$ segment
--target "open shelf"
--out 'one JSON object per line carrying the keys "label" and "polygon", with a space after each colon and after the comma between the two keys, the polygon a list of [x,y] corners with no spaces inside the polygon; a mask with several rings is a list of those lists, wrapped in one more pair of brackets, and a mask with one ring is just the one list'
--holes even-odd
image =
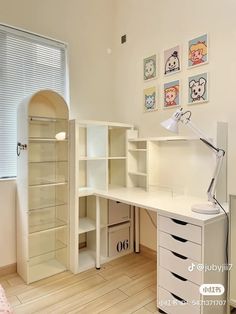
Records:
{"label": "open shelf", "polygon": [[92,231],[96,229],[96,222],[95,220],[88,217],[84,217],[79,219],[79,234],[81,234],[87,232]]}
{"label": "open shelf", "polygon": [[126,157],[122,157],[118,156],[116,157],[108,157],[108,160],[125,160],[128,158]]}
{"label": "open shelf", "polygon": [[[96,252],[97,251],[86,248],[82,248],[84,249],[80,249],[79,256],[79,271],[83,271],[90,268],[95,267]],[[100,261],[101,259],[101,264],[105,262],[107,259],[108,258],[102,255],[101,254]]]}
{"label": "open shelf", "polygon": [[143,149],[135,148],[134,149],[130,149],[127,151],[132,152],[147,152],[147,149]]}
{"label": "open shelf", "polygon": [[92,161],[95,160],[93,161],[100,160],[105,160],[108,158],[104,157],[89,157],[83,156],[78,159],[81,161]]}
{"label": "open shelf", "polygon": [[139,172],[128,172],[129,175],[142,176],[147,176],[147,173]]}

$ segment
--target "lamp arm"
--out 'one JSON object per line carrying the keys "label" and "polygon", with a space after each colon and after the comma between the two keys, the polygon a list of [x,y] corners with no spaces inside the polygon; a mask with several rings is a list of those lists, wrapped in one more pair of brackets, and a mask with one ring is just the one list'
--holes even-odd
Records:
{"label": "lamp arm", "polygon": [[194,133],[202,140],[206,141],[207,142],[213,146],[211,139],[210,140],[207,136],[206,138],[206,135],[193,123],[192,122],[190,119],[190,118],[183,117],[185,116],[183,114],[180,120],[181,122],[190,128],[193,132]]}
{"label": "lamp arm", "polygon": [[222,149],[216,147],[212,144],[211,140],[206,137],[203,132],[196,127],[191,121],[190,118],[185,118],[187,117],[182,116],[180,120],[183,124],[187,125],[194,133],[198,135],[201,141],[214,151],[217,160],[212,179],[211,180],[207,191],[208,201],[213,203],[215,204],[216,202],[214,198],[215,197],[215,193],[217,182],[217,181],[220,171],[225,153],[226,152]]}
{"label": "lamp arm", "polygon": [[207,191],[208,201],[214,203],[216,203],[215,198],[214,200],[215,194],[215,193],[217,182],[221,167],[222,167],[223,157],[224,159],[225,151],[223,150],[219,150],[216,155],[217,160],[215,169],[214,170],[213,176],[210,183]]}

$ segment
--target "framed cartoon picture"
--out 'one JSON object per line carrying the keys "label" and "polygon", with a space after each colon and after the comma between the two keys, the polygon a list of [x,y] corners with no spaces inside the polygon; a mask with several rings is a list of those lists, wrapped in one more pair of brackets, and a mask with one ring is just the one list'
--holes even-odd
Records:
{"label": "framed cartoon picture", "polygon": [[208,101],[208,87],[209,83],[208,78],[208,73],[202,73],[189,77],[188,80],[188,104],[194,104],[203,103]]}
{"label": "framed cartoon picture", "polygon": [[157,64],[156,55],[153,55],[149,57],[143,59],[143,73],[144,81],[149,81],[147,80],[155,79],[157,75]]}
{"label": "framed cartoon picture", "polygon": [[197,37],[191,40],[189,40],[188,45],[188,68],[193,67],[205,64],[208,62],[208,36],[209,35],[205,34],[204,35]]}
{"label": "framed cartoon picture", "polygon": [[154,86],[146,88],[145,87],[143,95],[144,99],[143,98],[144,104],[144,112],[148,112],[152,111],[157,110],[157,96],[156,87]]}
{"label": "framed cartoon picture", "polygon": [[164,75],[174,74],[175,73],[180,71],[181,70],[180,51],[180,47],[179,45],[164,51]]}
{"label": "framed cartoon picture", "polygon": [[180,84],[179,80],[174,80],[176,81],[169,82],[164,84],[163,95],[163,108],[174,108],[180,105]]}

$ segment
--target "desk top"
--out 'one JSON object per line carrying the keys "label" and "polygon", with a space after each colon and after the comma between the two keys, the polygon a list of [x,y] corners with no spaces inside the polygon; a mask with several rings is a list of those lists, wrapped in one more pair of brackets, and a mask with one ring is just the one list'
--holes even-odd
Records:
{"label": "desk top", "polygon": [[[203,226],[219,219],[224,219],[224,212],[221,210],[220,214],[209,215],[205,214],[199,214],[191,211],[191,207],[193,204],[206,203],[206,199],[189,196],[181,194],[175,194],[169,191],[162,191],[157,189],[147,192],[141,188],[111,187],[108,191],[96,190],[91,194],[101,197],[129,204],[130,205],[154,211],[163,216],[169,217],[186,221],[190,223]],[[227,212],[228,210],[228,204],[221,204]]]}

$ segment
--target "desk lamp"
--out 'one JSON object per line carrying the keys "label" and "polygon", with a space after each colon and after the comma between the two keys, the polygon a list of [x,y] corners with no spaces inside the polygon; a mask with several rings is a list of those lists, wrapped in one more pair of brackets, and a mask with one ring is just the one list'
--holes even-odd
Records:
{"label": "desk lamp", "polygon": [[194,204],[191,209],[195,212],[203,214],[217,214],[220,212],[220,208],[217,203],[215,199],[215,193],[217,181],[222,164],[223,158],[226,152],[222,149],[215,147],[205,135],[192,123],[191,118],[191,111],[188,110],[183,112],[183,108],[180,108],[168,119],[162,122],[161,125],[168,130],[175,133],[178,133],[178,126],[179,122],[180,122],[189,127],[194,133],[198,135],[199,139],[211,149],[215,153],[216,157],[216,164],[213,175],[211,179],[210,184],[207,191],[208,202],[201,204]]}

